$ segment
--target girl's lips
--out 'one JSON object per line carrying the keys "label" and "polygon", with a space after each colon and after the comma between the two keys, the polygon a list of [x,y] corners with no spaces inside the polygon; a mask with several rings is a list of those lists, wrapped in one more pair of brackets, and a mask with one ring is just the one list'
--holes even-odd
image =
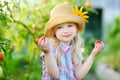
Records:
{"label": "girl's lips", "polygon": [[72,35],[70,34],[66,35],[63,35],[63,37],[68,37]]}

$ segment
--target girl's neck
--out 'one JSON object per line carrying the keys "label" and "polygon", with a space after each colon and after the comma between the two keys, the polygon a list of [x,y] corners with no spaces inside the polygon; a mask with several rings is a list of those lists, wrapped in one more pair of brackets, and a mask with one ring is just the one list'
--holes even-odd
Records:
{"label": "girl's neck", "polygon": [[66,44],[67,45],[71,45],[72,41],[67,42],[63,41],[60,41]]}

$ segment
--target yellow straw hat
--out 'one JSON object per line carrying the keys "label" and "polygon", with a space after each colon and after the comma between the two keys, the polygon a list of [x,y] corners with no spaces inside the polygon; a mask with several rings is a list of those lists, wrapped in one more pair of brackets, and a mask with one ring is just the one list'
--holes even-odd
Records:
{"label": "yellow straw hat", "polygon": [[60,4],[59,4],[52,9],[50,13],[50,18],[48,22],[46,23],[45,28],[45,36],[47,37],[51,37],[53,30],[52,32],[52,28],[59,24],[67,22],[72,22],[78,24],[78,31],[82,31],[84,29],[85,23],[85,22],[82,17],[81,17],[77,15],[72,13],[72,9],[73,9],[71,5],[66,3],[62,3]]}

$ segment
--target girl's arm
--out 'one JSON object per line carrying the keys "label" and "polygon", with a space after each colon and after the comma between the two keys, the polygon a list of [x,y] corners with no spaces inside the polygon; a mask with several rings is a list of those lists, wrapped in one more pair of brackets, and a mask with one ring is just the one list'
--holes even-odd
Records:
{"label": "girl's arm", "polygon": [[103,50],[104,46],[103,42],[100,41],[99,43],[97,42],[96,41],[95,47],[88,58],[87,59],[84,63],[84,64],[81,65],[81,64],[78,65],[75,71],[75,75],[78,80],[82,80],[86,75],[90,69],[94,61],[96,55],[97,55]]}
{"label": "girl's arm", "polygon": [[52,51],[50,51],[50,47],[49,44],[50,46],[49,41],[46,37],[41,37],[43,38],[40,38],[38,42],[38,46],[41,48],[45,55],[45,62],[47,69],[49,75],[53,78],[58,79],[59,73],[59,71],[56,60],[50,52]]}
{"label": "girl's arm", "polygon": [[80,65],[82,64],[79,64],[75,71],[75,75],[78,80],[81,80],[85,77],[92,65],[94,60],[94,56],[92,55],[90,55],[87,59],[84,64]]}
{"label": "girl's arm", "polygon": [[59,71],[56,60],[53,56],[54,55],[52,55],[49,53],[45,53],[45,61],[48,72],[48,74],[52,77],[56,79],[58,79],[59,75]]}

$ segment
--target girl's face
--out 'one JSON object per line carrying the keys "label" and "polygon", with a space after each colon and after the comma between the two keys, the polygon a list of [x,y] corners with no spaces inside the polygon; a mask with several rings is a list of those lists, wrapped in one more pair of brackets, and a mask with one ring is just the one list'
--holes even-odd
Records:
{"label": "girl's face", "polygon": [[63,23],[65,24],[61,24],[57,26],[54,28],[55,32],[55,34],[58,40],[62,41],[69,44],[71,41],[72,39],[73,41],[73,38],[77,35],[77,31],[76,24],[72,23]]}

